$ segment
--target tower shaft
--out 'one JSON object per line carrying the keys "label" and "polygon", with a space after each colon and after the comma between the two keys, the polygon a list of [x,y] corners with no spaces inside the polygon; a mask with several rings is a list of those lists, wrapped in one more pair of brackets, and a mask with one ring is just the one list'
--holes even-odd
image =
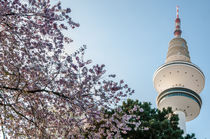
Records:
{"label": "tower shaft", "polygon": [[186,135],[186,117],[184,112],[182,111],[174,111],[174,114],[177,114],[179,118],[179,125],[178,125],[180,128],[181,129],[184,131],[184,135]]}

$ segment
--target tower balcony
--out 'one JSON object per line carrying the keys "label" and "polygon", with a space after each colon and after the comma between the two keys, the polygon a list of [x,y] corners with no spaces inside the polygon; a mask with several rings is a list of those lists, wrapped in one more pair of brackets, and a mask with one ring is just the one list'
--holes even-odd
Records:
{"label": "tower balcony", "polygon": [[186,88],[191,90],[197,93],[198,94],[203,90],[205,83],[205,77],[202,71],[195,65],[191,63],[182,61],[172,61],[174,62],[167,63],[161,66],[155,71],[153,79],[154,86],[156,90],[159,94],[168,89],[178,87]]}
{"label": "tower balcony", "polygon": [[173,111],[180,111],[184,112],[186,117],[186,121],[190,121],[194,119],[199,115],[202,103],[202,101],[198,94],[193,91],[189,89],[177,87],[175,88],[171,88],[166,90],[159,94],[156,101],[158,108],[158,109],[163,110],[161,109],[171,107]]}

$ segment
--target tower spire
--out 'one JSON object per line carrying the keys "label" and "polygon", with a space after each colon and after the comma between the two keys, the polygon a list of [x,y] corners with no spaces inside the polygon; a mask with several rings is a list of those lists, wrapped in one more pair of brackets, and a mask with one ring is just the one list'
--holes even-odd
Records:
{"label": "tower spire", "polygon": [[176,18],[179,18],[179,6],[176,6],[177,13],[176,11],[177,15]]}
{"label": "tower spire", "polygon": [[181,33],[182,33],[180,26],[180,22],[179,13],[179,6],[176,6],[176,14],[175,27],[174,36],[177,37],[181,37]]}

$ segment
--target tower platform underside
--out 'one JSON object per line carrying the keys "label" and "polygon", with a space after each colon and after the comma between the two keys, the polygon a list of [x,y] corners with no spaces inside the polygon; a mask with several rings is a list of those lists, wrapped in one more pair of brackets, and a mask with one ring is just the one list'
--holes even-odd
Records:
{"label": "tower platform underside", "polygon": [[194,119],[199,115],[202,103],[202,101],[198,94],[193,91],[189,89],[177,87],[175,88],[171,88],[164,91],[158,95],[156,102],[159,109],[161,110],[164,108],[171,107],[173,111],[180,111],[184,112],[186,117],[186,121],[190,121]]}

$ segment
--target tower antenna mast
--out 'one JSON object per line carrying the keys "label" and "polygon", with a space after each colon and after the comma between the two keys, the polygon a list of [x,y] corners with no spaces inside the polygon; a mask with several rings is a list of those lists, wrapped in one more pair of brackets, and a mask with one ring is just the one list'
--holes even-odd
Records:
{"label": "tower antenna mast", "polygon": [[181,37],[181,33],[182,33],[181,29],[180,25],[181,27],[181,22],[179,16],[179,6],[176,6],[176,16],[175,25],[175,29],[174,33],[175,37]]}
{"label": "tower antenna mast", "polygon": [[176,8],[177,18],[179,18],[179,6],[177,4]]}

